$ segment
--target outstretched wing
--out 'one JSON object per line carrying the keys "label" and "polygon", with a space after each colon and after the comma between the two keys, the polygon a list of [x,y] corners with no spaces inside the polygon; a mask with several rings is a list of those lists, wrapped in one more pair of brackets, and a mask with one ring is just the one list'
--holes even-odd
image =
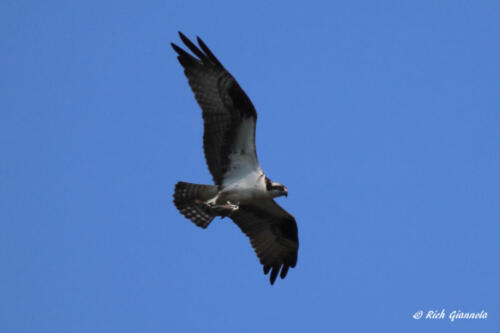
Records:
{"label": "outstretched wing", "polygon": [[201,39],[197,37],[199,48],[179,31],[180,38],[195,56],[188,53],[178,46],[172,43],[173,49],[177,52],[179,62],[184,68],[184,72],[193,91],[196,99],[201,108],[204,121],[204,151],[208,167],[213,177],[214,183],[221,186],[226,173],[231,172],[230,176],[239,178],[253,171],[260,171],[260,166],[257,159],[255,147],[255,128],[257,116],[254,106],[248,97],[230,73],[226,70]]}
{"label": "outstretched wing", "polygon": [[254,204],[246,205],[240,205],[238,210],[231,215],[231,218],[250,239],[251,244],[260,260],[266,275],[271,270],[270,279],[272,285],[281,269],[280,277],[284,279],[290,267],[295,267],[297,261],[298,247],[299,247],[297,226],[294,217],[287,212],[272,199],[258,201]]}

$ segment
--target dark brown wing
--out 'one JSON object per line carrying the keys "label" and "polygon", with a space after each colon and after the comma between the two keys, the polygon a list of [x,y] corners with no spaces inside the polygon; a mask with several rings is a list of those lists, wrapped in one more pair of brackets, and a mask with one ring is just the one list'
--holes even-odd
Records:
{"label": "dark brown wing", "polygon": [[299,247],[297,226],[294,217],[287,212],[273,200],[263,200],[251,205],[240,205],[239,209],[232,214],[231,218],[250,239],[251,244],[260,260],[266,275],[271,270],[270,279],[272,285],[281,269],[281,278],[285,277],[290,267],[295,267],[297,261],[298,247]]}
{"label": "dark brown wing", "polygon": [[[179,31],[180,38],[196,57],[188,53],[178,46],[172,43],[173,49],[177,52],[179,62],[184,68],[184,72],[193,91],[196,99],[201,108],[204,121],[204,151],[208,167],[213,177],[215,184],[221,185],[225,173],[229,168],[230,160],[229,156],[232,151],[242,152],[243,148],[233,147],[234,142],[244,142],[246,147],[251,147],[244,152],[255,155],[256,162],[255,143],[255,126],[257,115],[253,104],[230,73],[226,70],[201,39],[197,37],[200,49]],[[240,124],[251,122],[251,130],[240,134]],[[245,140],[236,140],[237,135],[245,135]]]}

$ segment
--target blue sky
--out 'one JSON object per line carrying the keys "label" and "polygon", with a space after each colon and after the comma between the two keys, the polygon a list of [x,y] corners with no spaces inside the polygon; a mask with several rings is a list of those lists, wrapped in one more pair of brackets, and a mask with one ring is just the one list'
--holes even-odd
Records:
{"label": "blue sky", "polygon": [[[187,0],[131,2],[3,1],[0,5],[0,155],[0,332],[458,332],[497,332],[499,328],[500,144],[500,4],[494,1],[276,2],[196,2]],[[178,29],[191,38],[199,34],[247,92],[258,111],[257,140],[259,159],[270,178],[288,186],[290,196],[277,201],[297,218],[300,242],[298,265],[271,287],[247,239],[230,220],[215,220],[206,231],[196,227],[177,212],[171,198],[176,181],[211,182],[202,153],[202,122],[199,110],[169,43],[179,42]],[[489,313],[486,320],[414,320],[415,311],[441,310]]]}

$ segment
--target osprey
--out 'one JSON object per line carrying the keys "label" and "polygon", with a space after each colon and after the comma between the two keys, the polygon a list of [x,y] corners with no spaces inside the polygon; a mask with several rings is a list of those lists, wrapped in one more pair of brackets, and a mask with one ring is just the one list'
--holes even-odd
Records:
{"label": "osprey", "polygon": [[183,68],[189,84],[202,111],[204,126],[203,146],[207,164],[215,185],[203,185],[184,182],[178,182],[175,187],[174,203],[180,213],[200,227],[205,229],[216,216],[230,217],[249,238],[252,245],[263,266],[264,274],[270,273],[270,283],[274,283],[279,273],[284,279],[290,267],[295,267],[297,261],[298,245],[298,233],[295,218],[278,205],[272,198],[288,195],[287,188],[281,184],[271,181],[264,173],[257,159],[255,143],[255,133],[257,114],[253,104],[234,78],[223,66],[201,39],[197,37],[199,48],[179,31],[180,39],[194,55],[190,54],[175,44],[171,43]]}

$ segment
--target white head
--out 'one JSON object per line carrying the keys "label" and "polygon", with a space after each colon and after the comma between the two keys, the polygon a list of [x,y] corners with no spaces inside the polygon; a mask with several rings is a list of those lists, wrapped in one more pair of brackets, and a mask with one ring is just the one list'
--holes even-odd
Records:
{"label": "white head", "polygon": [[266,188],[273,198],[283,196],[288,196],[288,192],[287,188],[283,185],[279,183],[275,182],[272,182],[267,176],[265,180],[266,184]]}

